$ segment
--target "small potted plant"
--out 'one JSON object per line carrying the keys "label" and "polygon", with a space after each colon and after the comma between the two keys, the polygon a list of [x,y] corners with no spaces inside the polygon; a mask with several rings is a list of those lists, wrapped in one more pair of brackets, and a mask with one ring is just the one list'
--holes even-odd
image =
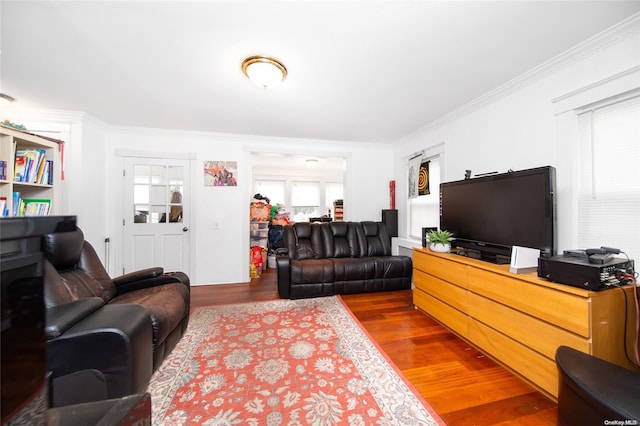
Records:
{"label": "small potted plant", "polygon": [[451,242],[454,238],[452,233],[448,231],[444,230],[438,231],[431,231],[427,233],[427,238],[429,242],[429,246],[430,250],[438,252],[449,252],[451,248]]}

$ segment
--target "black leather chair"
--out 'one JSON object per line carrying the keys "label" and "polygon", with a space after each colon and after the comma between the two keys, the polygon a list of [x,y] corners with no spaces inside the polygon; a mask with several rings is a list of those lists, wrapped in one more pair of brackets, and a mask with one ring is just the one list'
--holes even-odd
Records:
{"label": "black leather chair", "polygon": [[566,346],[560,346],[556,352],[556,361],[559,373],[558,420],[558,426],[619,425],[640,424],[640,373],[634,372]]}
{"label": "black leather chair", "polygon": [[45,306],[46,310],[47,367],[51,374],[51,400],[53,407],[121,397],[145,391],[152,373],[157,369],[185,332],[188,323],[190,306],[190,285],[188,277],[182,273],[164,273],[162,268],[150,268],[111,279],[106,271],[92,246],[85,240],[81,230],[49,234],[43,236]]}

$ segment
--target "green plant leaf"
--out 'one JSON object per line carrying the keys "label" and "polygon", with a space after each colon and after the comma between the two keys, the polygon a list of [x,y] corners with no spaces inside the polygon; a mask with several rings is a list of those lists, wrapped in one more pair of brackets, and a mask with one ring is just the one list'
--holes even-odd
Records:
{"label": "green plant leaf", "polygon": [[449,244],[454,238],[452,233],[446,230],[439,231],[431,231],[427,233],[427,237],[430,243],[436,244],[434,243]]}

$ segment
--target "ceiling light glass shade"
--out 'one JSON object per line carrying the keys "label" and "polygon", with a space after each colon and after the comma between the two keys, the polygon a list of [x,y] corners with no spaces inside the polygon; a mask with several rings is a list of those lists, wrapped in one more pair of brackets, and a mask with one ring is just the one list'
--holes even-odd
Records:
{"label": "ceiling light glass shade", "polygon": [[245,75],[257,86],[264,89],[272,88],[280,84],[287,77],[287,70],[283,64],[277,60],[272,58],[257,56],[253,56],[244,60],[242,64],[242,69]]}

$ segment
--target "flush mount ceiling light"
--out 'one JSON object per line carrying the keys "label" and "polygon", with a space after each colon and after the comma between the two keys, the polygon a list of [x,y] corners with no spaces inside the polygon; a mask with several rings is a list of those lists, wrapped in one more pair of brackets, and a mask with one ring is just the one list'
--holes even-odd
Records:
{"label": "flush mount ceiling light", "polygon": [[308,167],[316,167],[318,163],[318,160],[316,159],[309,159],[305,160],[305,162]]}
{"label": "flush mount ceiling light", "polygon": [[0,93],[0,107],[2,107],[11,103],[15,101],[16,100],[12,97],[3,93]]}
{"label": "flush mount ceiling light", "polygon": [[242,63],[242,69],[245,75],[257,86],[264,89],[268,89],[278,85],[287,77],[287,69],[281,62],[273,58],[260,56],[253,56],[245,59]]}

